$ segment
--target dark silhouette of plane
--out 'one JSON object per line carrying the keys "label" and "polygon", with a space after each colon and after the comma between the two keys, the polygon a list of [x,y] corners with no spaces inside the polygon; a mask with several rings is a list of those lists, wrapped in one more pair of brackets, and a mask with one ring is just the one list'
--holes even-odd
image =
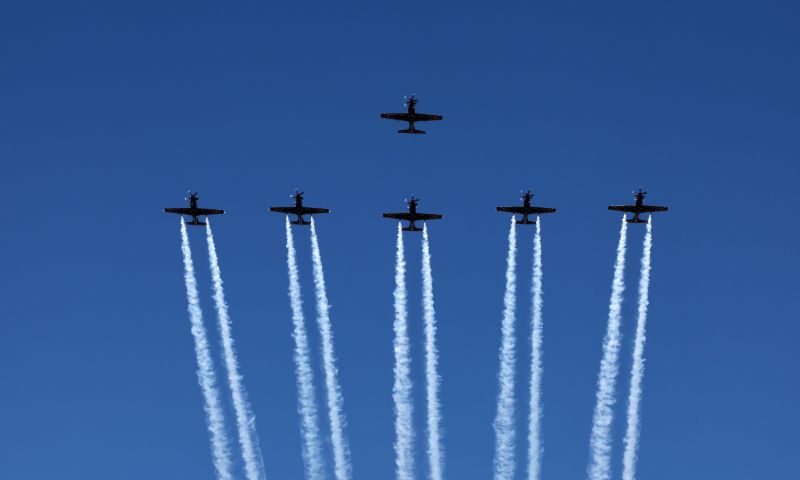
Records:
{"label": "dark silhouette of plane", "polygon": [[635,205],[613,205],[608,207],[609,210],[616,211],[630,212],[634,214],[632,218],[625,220],[629,223],[648,223],[648,220],[640,219],[640,214],[667,211],[669,207],[663,206],[652,206],[643,204],[645,196],[648,193],[643,191],[640,187],[638,192],[633,192],[635,196]]}
{"label": "dark silhouette of plane", "polygon": [[523,218],[515,221],[516,225],[521,225],[536,224],[536,220],[529,220],[528,216],[532,214],[536,215],[556,212],[556,208],[536,207],[532,206],[531,203],[534,195],[529,190],[522,195],[523,205],[521,206],[499,206],[495,209],[500,212],[509,212],[523,215]]}
{"label": "dark silhouette of plane", "polygon": [[292,224],[297,225],[309,225],[310,222],[304,220],[303,216],[306,215],[325,214],[330,212],[330,210],[325,208],[321,208],[303,207],[303,197],[304,193],[295,189],[295,193],[289,197],[294,199],[296,204],[292,207],[270,207],[268,211],[289,214],[293,214],[297,216],[297,220],[289,222]]}
{"label": "dark silhouette of plane", "polygon": [[383,213],[383,218],[397,219],[399,220],[410,221],[409,226],[402,229],[404,231],[411,232],[422,231],[422,229],[415,226],[415,221],[437,220],[442,218],[442,214],[434,214],[418,213],[417,210],[418,199],[412,196],[411,199],[406,201],[408,208],[408,212],[390,213]]}
{"label": "dark silhouette of plane", "polygon": [[207,216],[211,215],[224,214],[225,210],[200,208],[197,205],[199,197],[197,196],[197,192],[192,193],[190,190],[190,197],[185,200],[189,200],[189,208],[165,208],[164,212],[182,215],[187,215],[192,217],[192,221],[188,222],[188,225],[199,226],[204,226],[207,224],[199,220],[197,216]]}
{"label": "dark silhouette of plane", "polygon": [[380,118],[390,119],[408,122],[410,128],[398,130],[399,133],[414,134],[425,134],[425,131],[416,129],[414,123],[420,121],[434,121],[443,119],[442,115],[437,115],[417,113],[415,107],[418,101],[413,93],[410,97],[405,97],[404,106],[408,107],[406,113],[382,113]]}

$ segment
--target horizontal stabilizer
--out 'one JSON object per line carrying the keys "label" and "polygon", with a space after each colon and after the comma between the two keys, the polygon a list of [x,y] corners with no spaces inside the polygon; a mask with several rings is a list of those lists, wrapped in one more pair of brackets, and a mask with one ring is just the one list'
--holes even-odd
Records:
{"label": "horizontal stabilizer", "polygon": [[425,134],[426,132],[421,130],[415,129],[402,129],[397,131],[400,133],[413,134]]}
{"label": "horizontal stabilizer", "polygon": [[310,222],[303,219],[298,219],[300,220],[291,221],[290,223],[294,225],[310,225]]}
{"label": "horizontal stabilizer", "polygon": [[195,217],[192,221],[187,223],[187,225],[200,226],[206,226],[206,223],[201,221],[196,218]]}
{"label": "horizontal stabilizer", "polygon": [[402,228],[403,231],[410,232],[415,232],[422,231],[422,228],[416,227],[418,226],[411,226]]}
{"label": "horizontal stabilizer", "polygon": [[648,219],[634,218],[632,219],[625,220],[628,222],[626,223],[640,224],[644,224],[648,223]]}
{"label": "horizontal stabilizer", "polygon": [[515,223],[518,225],[534,225],[536,224],[536,220],[531,220],[526,218],[524,219],[518,220],[517,219]]}

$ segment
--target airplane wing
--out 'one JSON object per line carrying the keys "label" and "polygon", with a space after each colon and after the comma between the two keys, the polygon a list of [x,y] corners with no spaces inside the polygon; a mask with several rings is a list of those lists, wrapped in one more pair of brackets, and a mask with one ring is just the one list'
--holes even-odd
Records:
{"label": "airplane wing", "polygon": [[634,205],[613,205],[608,207],[609,210],[635,213],[637,211],[637,207]]}
{"label": "airplane wing", "polygon": [[429,121],[442,120],[443,116],[439,115],[425,114],[415,114],[414,116],[414,120],[417,121]]}
{"label": "airplane wing", "polygon": [[633,213],[646,213],[666,211],[668,210],[668,207],[658,206],[653,206],[643,205],[639,206],[633,205],[615,205],[607,207],[609,210],[618,211],[628,212]]}
{"label": "airplane wing", "polygon": [[523,214],[524,212],[524,208],[520,206],[512,206],[504,207],[500,206],[502,207],[496,207],[496,210],[500,212],[504,212],[515,213]]}
{"label": "airplane wing", "polygon": [[526,208],[521,206],[512,206],[508,207],[496,207],[496,210],[502,212],[507,212],[519,214],[536,214],[555,213],[556,209],[552,208],[542,207],[530,207]]}
{"label": "airplane wing", "polygon": [[304,215],[309,214],[307,215],[320,214],[329,213],[330,211],[331,210],[325,208],[321,208],[303,207],[302,210],[302,214]]}
{"label": "airplane wing", "polygon": [[296,208],[294,207],[271,207],[270,206],[269,211],[274,212],[284,213],[288,214],[292,214],[296,213]]}
{"label": "airplane wing", "polygon": [[189,210],[188,208],[164,208],[164,211],[168,213],[172,213],[184,215],[190,215]]}
{"label": "airplane wing", "polygon": [[384,213],[382,218],[388,218],[402,220],[411,220],[411,217],[409,213]]}
{"label": "airplane wing", "polygon": [[381,118],[397,120],[404,121],[410,121],[411,119],[410,115],[407,113],[382,113],[380,116]]}
{"label": "airplane wing", "polygon": [[423,220],[421,221],[430,220],[434,220],[441,219],[443,215],[439,214],[433,214],[417,213],[415,216],[415,220]]}
{"label": "airplane wing", "polygon": [[195,210],[195,215],[202,216],[214,215],[221,214],[225,214],[224,210],[216,209],[199,208]]}
{"label": "airplane wing", "polygon": [[659,206],[650,206],[644,205],[640,208],[642,212],[656,212],[667,211],[669,207]]}
{"label": "airplane wing", "polygon": [[530,207],[530,212],[533,214],[540,214],[553,213],[557,212],[555,208],[541,207]]}
{"label": "airplane wing", "polygon": [[183,215],[200,216],[204,216],[220,214],[225,214],[224,210],[217,209],[195,208],[197,209],[187,208],[165,208],[164,211],[168,213],[173,213]]}

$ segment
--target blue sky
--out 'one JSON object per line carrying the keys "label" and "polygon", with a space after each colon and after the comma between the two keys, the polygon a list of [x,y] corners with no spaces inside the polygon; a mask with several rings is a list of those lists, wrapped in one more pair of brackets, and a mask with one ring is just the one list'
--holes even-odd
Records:
{"label": "blue sky", "polygon": [[[442,396],[448,478],[490,478],[507,221],[492,208],[515,201],[521,188],[533,188],[538,203],[560,209],[544,220],[544,478],[581,478],[587,466],[590,425],[619,221],[605,205],[624,202],[641,185],[671,211],[656,218],[639,474],[647,479],[791,478],[799,455],[798,310],[799,230],[792,211],[797,194],[800,114],[797,6],[791,2],[554,3],[382,2],[146,2],[45,2],[5,3],[0,6],[0,199],[4,208],[0,292],[0,478],[211,479],[213,474],[186,310],[177,218],[161,213],[163,206],[181,206],[187,189],[199,190],[202,205],[229,211],[213,222],[243,375],[254,411],[269,478],[302,478],[282,217],[264,211],[301,187],[309,205],[333,208],[318,224],[356,478],[391,478],[394,471],[391,391],[394,224],[378,218],[413,193],[422,198],[420,209],[444,212],[445,220],[430,225],[441,360]],[[518,478],[524,471],[532,228],[519,231]],[[419,237],[406,236],[420,479],[425,476]],[[630,231],[622,358],[623,373],[629,366],[643,227]],[[379,112],[401,110],[402,95],[416,92],[420,110],[446,116],[423,136],[397,135],[400,124],[378,119]],[[203,232],[191,231],[207,325],[215,332]],[[307,318],[313,320],[309,233],[296,230]],[[618,402],[614,472],[620,473],[624,401]],[[319,337],[309,322],[315,364],[319,367]]]}

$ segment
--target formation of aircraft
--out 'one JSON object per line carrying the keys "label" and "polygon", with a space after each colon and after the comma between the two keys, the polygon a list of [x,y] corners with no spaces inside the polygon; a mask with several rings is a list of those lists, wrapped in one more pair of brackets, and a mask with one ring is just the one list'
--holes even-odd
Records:
{"label": "formation of aircraft", "polygon": [[325,208],[316,208],[303,206],[303,198],[304,193],[295,189],[295,193],[289,197],[295,199],[295,206],[285,207],[270,207],[268,211],[279,213],[291,214],[296,215],[296,220],[290,222],[291,224],[298,225],[309,225],[310,222],[304,220],[303,216],[306,215],[325,214],[330,212],[330,210]]}
{"label": "formation of aircraft", "polygon": [[[413,94],[405,97],[405,105],[408,110],[404,113],[380,113],[381,118],[408,122],[408,128],[399,130],[398,133],[422,134],[426,132],[415,128],[415,122],[443,120],[443,115],[416,113],[417,97]],[[532,206],[533,195],[529,189],[522,197],[523,205],[499,206],[495,210],[514,214],[516,225],[535,225],[537,220],[531,220],[529,216],[556,212],[555,208]],[[640,214],[668,211],[668,206],[644,205],[644,199],[647,193],[640,188],[635,194],[635,205],[612,205],[607,208],[613,211],[620,211],[633,214],[632,218],[626,218],[627,223],[648,223],[649,219],[642,219]],[[408,212],[383,213],[382,217],[409,222],[408,226],[403,228],[403,231],[412,232],[422,231],[414,222],[419,221],[437,220],[442,218],[442,214],[417,213],[417,207],[419,200],[413,196],[407,202]],[[310,225],[303,216],[329,213],[330,209],[307,207],[303,205],[304,192],[296,190],[293,196],[296,205],[283,207],[270,207],[268,211],[297,216],[290,224],[299,225]],[[205,226],[206,222],[200,221],[198,217],[225,213],[224,210],[216,209],[199,208],[197,192],[189,192],[189,208],[165,208],[164,211],[168,213],[191,216],[192,220],[187,224],[195,226]],[[515,218],[519,214],[523,218]]]}
{"label": "formation of aircraft", "polygon": [[408,232],[417,232],[423,230],[415,225],[415,221],[420,221],[437,220],[442,218],[441,214],[418,213],[417,210],[419,199],[412,196],[410,200],[407,200],[408,212],[386,213],[382,214],[383,218],[387,218],[410,222],[408,226],[403,228],[402,230]]}
{"label": "formation of aircraft", "polygon": [[536,220],[529,220],[529,215],[537,215],[556,212],[556,208],[538,207],[531,206],[532,200],[534,195],[529,190],[522,195],[523,205],[521,206],[499,206],[495,208],[499,212],[509,212],[515,214],[521,214],[523,219],[516,219],[515,222],[518,225],[536,224]]}
{"label": "formation of aircraft", "polygon": [[204,216],[206,217],[210,215],[225,214],[224,210],[216,209],[199,208],[197,205],[199,197],[197,196],[197,192],[193,192],[189,192],[190,197],[185,199],[189,201],[189,208],[165,208],[164,211],[168,213],[191,216],[193,218],[187,225],[200,226],[204,226],[207,224],[198,219],[199,216]]}
{"label": "formation of aircraft", "polygon": [[[413,196],[406,201],[408,208],[407,212],[397,212],[383,213],[381,217],[409,222],[408,226],[402,229],[407,232],[417,232],[423,230],[414,222],[443,219],[443,215],[435,213],[423,213],[417,212],[417,207],[420,200]],[[515,221],[516,225],[531,225],[536,224],[536,220],[529,219],[530,215],[538,215],[557,212],[555,208],[532,206],[533,195],[529,189],[522,197],[523,205],[499,206],[495,210],[523,216]],[[296,190],[290,197],[295,199],[295,206],[275,207],[270,207],[268,211],[290,215],[295,215],[296,219],[289,223],[296,225],[307,225],[311,223],[305,220],[303,216],[330,213],[329,209],[325,208],[305,207],[303,204],[304,192]],[[620,211],[634,214],[631,218],[626,219],[627,222],[637,224],[648,223],[648,219],[641,219],[640,214],[668,211],[668,206],[644,205],[644,199],[647,193],[640,188],[635,194],[635,205],[612,205],[607,208],[612,211]],[[174,214],[190,216],[192,220],[186,224],[196,226],[205,226],[206,222],[200,221],[198,217],[211,215],[224,214],[225,210],[201,208],[197,207],[198,199],[197,192],[189,192],[190,196],[186,199],[189,203],[189,208],[164,208],[165,212]]]}
{"label": "formation of aircraft", "polygon": [[640,216],[643,213],[650,213],[667,211],[669,207],[663,206],[644,205],[644,199],[647,193],[643,191],[639,188],[638,192],[633,192],[635,196],[635,205],[612,205],[608,207],[609,210],[614,211],[619,211],[633,213],[633,217],[626,220],[629,223],[647,223],[648,219],[641,219]]}
{"label": "formation of aircraft", "polygon": [[432,121],[442,120],[444,116],[431,114],[417,113],[415,108],[418,101],[413,93],[411,96],[405,97],[404,105],[407,109],[407,112],[403,113],[381,113],[380,118],[389,119],[408,122],[408,129],[404,129],[398,130],[398,133],[411,134],[425,134],[426,132],[415,128],[415,122]]}

